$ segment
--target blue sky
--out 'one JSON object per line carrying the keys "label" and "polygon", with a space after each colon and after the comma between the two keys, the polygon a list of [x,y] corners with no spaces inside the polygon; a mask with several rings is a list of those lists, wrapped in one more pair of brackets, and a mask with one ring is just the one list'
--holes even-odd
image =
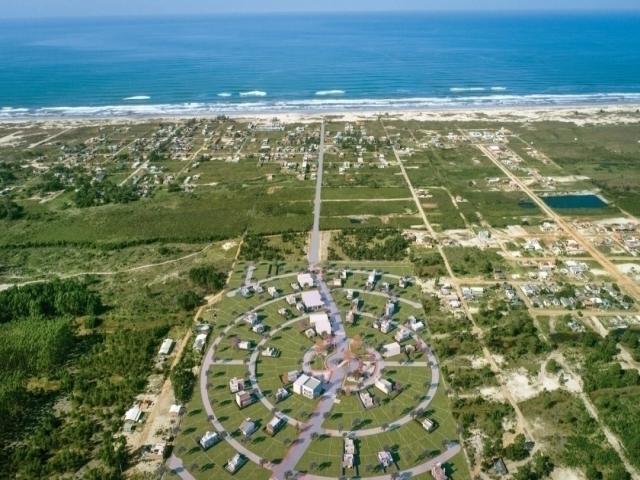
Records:
{"label": "blue sky", "polygon": [[472,10],[476,11],[497,10],[608,10],[630,9],[640,10],[640,0],[235,0],[231,1],[227,0],[11,0],[5,2],[0,11],[0,17],[43,17],[64,16],[193,14],[244,12],[330,11],[430,10]]}

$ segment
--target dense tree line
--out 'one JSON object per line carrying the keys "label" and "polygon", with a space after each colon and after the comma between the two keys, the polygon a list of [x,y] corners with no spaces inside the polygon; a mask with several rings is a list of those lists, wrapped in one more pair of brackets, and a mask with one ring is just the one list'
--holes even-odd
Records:
{"label": "dense tree line", "polygon": [[270,261],[279,260],[284,260],[284,255],[280,249],[270,244],[268,240],[264,236],[256,235],[247,235],[243,242],[241,253],[241,257],[246,260],[255,261],[262,260],[262,259]]}
{"label": "dense tree line", "polygon": [[24,211],[23,207],[14,202],[10,197],[6,196],[1,199],[0,205],[0,220],[4,219],[7,220],[16,220],[22,218],[24,215]]}
{"label": "dense tree line", "polygon": [[135,186],[127,184],[121,186],[107,180],[97,183],[93,183],[89,177],[80,177],[76,183],[76,188],[73,199],[77,207],[83,208],[113,203],[128,203],[138,199],[139,195]]}
{"label": "dense tree line", "polygon": [[13,287],[0,293],[0,324],[15,319],[33,317],[52,317],[69,315],[71,316],[92,315],[100,313],[102,306],[99,295],[92,291],[86,282],[75,280],[58,280],[50,282],[26,285],[21,287]]}
{"label": "dense tree line", "polygon": [[348,231],[342,231],[336,238],[336,242],[345,255],[354,260],[363,260],[396,261],[406,258],[410,242],[397,230],[367,228]]}
{"label": "dense tree line", "polygon": [[173,370],[171,374],[171,380],[176,400],[182,403],[188,402],[191,398],[196,383],[196,379],[193,370],[196,365],[196,361],[192,352],[187,352]]}
{"label": "dense tree line", "polygon": [[215,267],[207,265],[208,266],[201,266],[192,268],[189,272],[189,278],[194,284],[211,292],[217,292],[223,289],[226,283],[227,277],[227,273],[217,270]]}

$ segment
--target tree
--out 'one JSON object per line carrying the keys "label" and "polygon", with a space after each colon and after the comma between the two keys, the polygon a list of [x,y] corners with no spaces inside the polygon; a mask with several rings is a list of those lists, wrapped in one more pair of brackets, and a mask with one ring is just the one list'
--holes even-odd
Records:
{"label": "tree", "polygon": [[193,291],[187,291],[178,295],[177,299],[177,303],[180,308],[186,311],[190,311],[194,309],[198,306],[203,303],[203,298],[197,293]]}

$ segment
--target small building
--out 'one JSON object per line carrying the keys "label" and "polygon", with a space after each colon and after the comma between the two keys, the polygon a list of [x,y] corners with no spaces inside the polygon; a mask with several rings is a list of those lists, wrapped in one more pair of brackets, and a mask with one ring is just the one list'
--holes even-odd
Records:
{"label": "small building", "polygon": [[267,357],[273,358],[277,358],[280,354],[280,351],[274,347],[266,347],[262,352],[262,356]]}
{"label": "small building", "polygon": [[315,329],[311,328],[310,328],[306,330],[305,331],[304,333],[306,337],[310,339],[315,337],[316,336],[316,332]]}
{"label": "small building", "polygon": [[142,411],[139,405],[135,405],[130,408],[130,409],[126,411],[124,418],[125,422],[138,423],[141,419],[142,415]]}
{"label": "small building", "polygon": [[236,403],[240,409],[244,408],[254,403],[255,400],[251,392],[245,391],[244,390],[236,393],[235,398]]}
{"label": "small building", "polygon": [[281,387],[276,391],[275,396],[276,402],[279,402],[285,400],[290,395],[288,390],[285,388]]}
{"label": "small building", "polygon": [[159,350],[159,355],[164,356],[169,355],[174,345],[174,341],[172,339],[168,338],[163,341]]}
{"label": "small building", "polygon": [[302,373],[293,384],[293,389],[294,393],[298,394],[310,399],[314,399],[319,396],[322,392],[322,382],[318,379]]}
{"label": "small building", "polygon": [[374,407],[375,405],[373,398],[370,393],[366,390],[362,390],[358,395],[362,404],[365,409],[369,409]]}
{"label": "small building", "polygon": [[229,382],[229,386],[231,393],[236,393],[244,390],[245,382],[246,381],[242,378],[236,377],[232,377]]}
{"label": "small building", "polygon": [[494,463],[492,468],[495,473],[499,476],[504,476],[509,474],[508,470],[502,458],[497,458]]}
{"label": "small building", "polygon": [[248,324],[253,327],[255,325],[259,323],[259,318],[257,313],[255,312],[250,312],[246,314],[245,318],[245,322]]}
{"label": "small building", "polygon": [[345,321],[350,324],[352,324],[354,323],[356,318],[355,313],[353,310],[349,310],[346,315]]}
{"label": "small building", "polygon": [[350,301],[354,299],[354,291],[352,289],[348,289],[346,293],[346,298]]}
{"label": "small building", "polygon": [[286,300],[289,305],[294,305],[297,303],[297,299],[295,295],[291,294],[286,296]]}
{"label": "small building", "polygon": [[388,317],[392,317],[394,314],[396,310],[396,301],[392,299],[388,300],[385,306],[385,315]]}
{"label": "small building", "polygon": [[278,297],[279,293],[277,288],[274,286],[270,286],[267,290],[269,295],[273,298],[274,298]]}
{"label": "small building", "polygon": [[266,431],[272,436],[274,436],[278,431],[282,429],[285,424],[286,423],[284,419],[277,416],[274,416],[267,425],[266,427]]}
{"label": "small building", "polygon": [[241,433],[244,438],[249,438],[256,432],[257,428],[256,424],[250,419],[252,418],[246,418],[242,423],[239,428],[240,433]]}
{"label": "small building", "polygon": [[301,294],[302,298],[302,302],[305,308],[309,311],[316,311],[323,308],[324,304],[319,290],[312,290],[310,291],[306,291]]}
{"label": "small building", "polygon": [[425,430],[430,433],[436,428],[436,424],[434,421],[429,418],[424,418],[420,423]]}
{"label": "small building", "polygon": [[288,371],[285,375],[286,382],[285,383],[289,384],[294,382],[299,378],[300,374],[300,372],[296,370]]}
{"label": "small building", "polygon": [[261,334],[265,332],[265,328],[264,324],[260,323],[258,323],[252,327],[252,331],[257,334]]}
{"label": "small building", "polygon": [[174,416],[178,416],[181,415],[184,409],[183,405],[179,404],[172,404],[170,407],[169,411],[170,415]]}
{"label": "small building", "polygon": [[366,284],[367,288],[371,289],[375,286],[376,280],[377,282],[378,273],[375,269],[373,271],[369,273]]}
{"label": "small building", "polygon": [[213,432],[207,431],[200,439],[198,443],[205,451],[214,446],[221,440],[221,435],[217,432]]}
{"label": "small building", "polygon": [[240,453],[236,453],[231,459],[230,458],[224,468],[233,475],[242,468],[242,467],[247,461],[246,457]]}
{"label": "small building", "polygon": [[408,329],[404,327],[401,327],[396,333],[394,337],[397,342],[403,342],[411,338],[412,334],[411,330]]}
{"label": "small building", "polygon": [[354,469],[355,448],[355,444],[353,439],[346,437],[344,443],[343,466],[343,468],[348,469]]}
{"label": "small building", "polygon": [[385,395],[389,395],[393,390],[393,386],[392,382],[382,378],[380,378],[375,381],[375,387],[382,391]]}
{"label": "small building", "polygon": [[384,319],[379,322],[379,328],[381,332],[382,333],[386,334],[390,332],[394,329],[395,329],[396,323],[388,319]]}
{"label": "small building", "polygon": [[278,314],[285,318],[288,318],[289,316],[289,310],[285,308],[282,308],[278,309]]}
{"label": "small building", "polygon": [[207,338],[207,334],[203,333],[197,335],[194,341],[193,348],[196,352],[202,353],[206,344]]}
{"label": "small building", "polygon": [[406,276],[401,278],[400,279],[398,284],[401,289],[404,289],[411,285],[411,278]]}
{"label": "small building", "polygon": [[383,357],[388,358],[396,356],[401,354],[401,346],[398,342],[393,342],[382,347],[382,353]]}
{"label": "small building", "polygon": [[310,315],[310,324],[314,327],[317,334],[321,336],[324,335],[330,335],[332,332],[332,328],[331,323],[327,314],[323,312],[324,313],[316,313]]}
{"label": "small building", "polygon": [[419,332],[425,329],[425,325],[422,321],[418,321],[414,316],[412,316],[408,318],[409,322],[409,328],[414,332]]}
{"label": "small building", "polygon": [[392,465],[393,461],[393,458],[390,452],[384,450],[378,452],[377,455],[378,460],[381,466],[385,469]]}
{"label": "small building", "polygon": [[251,350],[253,345],[252,341],[240,341],[238,344],[238,348],[241,350]]}
{"label": "small building", "polygon": [[447,476],[446,472],[442,466],[442,464],[435,464],[431,470],[431,474],[434,479],[435,480],[448,480],[448,476]]}
{"label": "small building", "polygon": [[301,273],[297,275],[297,279],[298,283],[303,289],[308,288],[313,288],[315,285],[315,281],[312,275],[308,273]]}

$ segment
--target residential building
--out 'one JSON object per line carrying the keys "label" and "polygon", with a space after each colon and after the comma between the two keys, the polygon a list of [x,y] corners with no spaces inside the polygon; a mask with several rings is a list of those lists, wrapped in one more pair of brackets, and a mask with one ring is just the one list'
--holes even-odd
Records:
{"label": "residential building", "polygon": [[240,433],[241,433],[244,438],[249,438],[256,432],[257,428],[256,424],[250,419],[252,418],[246,418],[242,423],[239,428]]}
{"label": "residential building", "polygon": [[274,416],[269,422],[266,427],[266,431],[272,436],[274,436],[285,424],[286,423],[284,419],[277,416]]}
{"label": "residential building", "polygon": [[378,452],[377,455],[378,460],[381,466],[386,469],[387,468],[393,463],[393,458],[390,452],[384,450]]}
{"label": "residential building", "polygon": [[232,458],[228,460],[227,464],[225,465],[225,469],[231,473],[231,474],[235,474],[247,461],[246,457],[240,453],[236,453]]}
{"label": "residential building", "polygon": [[436,425],[434,421],[428,418],[424,418],[420,423],[426,431],[430,433],[435,429]]}
{"label": "residential building", "polygon": [[388,395],[393,391],[393,386],[392,382],[382,378],[380,378],[375,381],[375,387],[377,388],[385,394]]}
{"label": "residential building", "polygon": [[203,333],[197,335],[194,341],[193,348],[195,350],[200,353],[202,353],[206,344],[207,338],[207,334]]}
{"label": "residential building", "polygon": [[173,347],[174,343],[173,339],[168,338],[163,341],[159,350],[159,355],[164,356],[169,355]]}
{"label": "residential building", "polygon": [[232,377],[229,382],[229,386],[231,393],[236,393],[244,390],[245,382],[246,381],[242,378],[236,377]]}
{"label": "residential building", "polygon": [[240,409],[244,408],[250,405],[255,401],[254,397],[251,392],[245,391],[240,391],[235,394],[235,399],[236,403]]}
{"label": "residential building", "polygon": [[397,342],[403,342],[411,338],[412,334],[411,330],[408,329],[404,327],[401,327],[396,333],[394,337]]}
{"label": "residential building", "polygon": [[221,440],[221,435],[217,432],[212,432],[208,431],[200,438],[199,443],[203,450],[207,450],[212,447],[216,444]]}
{"label": "residential building", "polygon": [[301,273],[297,275],[297,279],[298,283],[303,289],[308,288],[313,288],[315,285],[315,281],[312,275],[308,273]]}
{"label": "residential building", "polygon": [[310,324],[314,327],[317,334],[321,336],[324,335],[330,335],[332,332],[332,328],[331,323],[327,314],[325,313],[316,313],[310,315]]}
{"label": "residential building", "polygon": [[321,309],[324,305],[320,292],[317,290],[313,290],[307,291],[301,293],[302,298],[302,302],[305,308],[309,311],[315,311]]}
{"label": "residential building", "polygon": [[293,389],[294,393],[298,394],[310,399],[313,399],[319,396],[322,392],[322,382],[318,379],[302,373],[293,384]]}
{"label": "residential building", "polygon": [[383,357],[388,358],[396,356],[401,354],[401,346],[398,342],[393,342],[382,347],[382,353]]}

